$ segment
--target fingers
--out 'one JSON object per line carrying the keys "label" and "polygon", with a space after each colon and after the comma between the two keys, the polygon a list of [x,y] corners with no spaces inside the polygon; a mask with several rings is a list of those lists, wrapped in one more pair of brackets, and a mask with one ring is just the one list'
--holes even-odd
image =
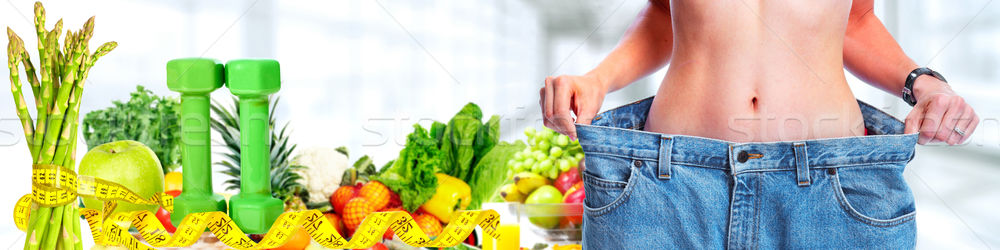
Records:
{"label": "fingers", "polygon": [[904,121],[905,121],[904,134],[909,134],[918,133],[921,125],[921,119],[924,113],[924,107],[923,103],[917,103],[911,111],[907,116]]}
{"label": "fingers", "polygon": [[544,102],[545,104],[545,87],[544,87],[539,90],[540,91],[539,95],[540,95],[539,101],[539,105],[540,109],[542,109],[543,118],[543,122],[544,126],[548,127],[552,127],[552,125],[548,120],[548,116],[544,115],[546,114],[545,107]]}
{"label": "fingers", "polygon": [[968,112],[972,114],[972,118],[969,125],[968,124],[965,130],[964,129],[965,134],[964,138],[962,138],[960,142],[964,142],[966,140],[973,134],[977,127],[980,121],[979,117],[975,113],[970,106],[969,110],[973,112]]}
{"label": "fingers", "polygon": [[919,129],[920,135],[918,141],[919,144],[925,144],[934,140],[938,137],[937,134],[941,129],[944,116],[948,109],[948,102],[937,99],[929,100],[922,118],[919,119],[921,124]]}
{"label": "fingers", "polygon": [[577,104],[581,106],[575,109],[576,117],[577,115],[576,123],[583,124],[590,124],[597,113],[601,105],[592,103],[587,104]]}
{"label": "fingers", "polygon": [[954,99],[955,101],[951,101],[942,119],[941,124],[933,140],[936,141],[945,142],[949,144],[954,145],[952,137],[959,136],[957,132],[955,132],[955,128],[963,114],[964,109],[960,99]]}
{"label": "fingers", "polygon": [[564,79],[560,77],[555,80],[552,85],[554,89],[553,92],[553,113],[551,121],[555,124],[556,128],[555,130],[561,133],[573,137],[575,134],[575,128],[572,114],[570,108],[570,104],[573,94],[573,90],[569,83]]}
{"label": "fingers", "polygon": [[554,78],[548,76],[545,81],[545,85],[543,89],[542,98],[543,115],[546,119],[550,119],[553,114],[552,106],[553,86]]}
{"label": "fingers", "polygon": [[967,140],[972,134],[979,122],[978,116],[975,113],[971,106],[967,105],[963,107],[963,115],[958,120],[955,128],[960,130],[964,132],[964,135],[961,135],[956,132],[951,136],[947,142],[951,145],[961,144]]}

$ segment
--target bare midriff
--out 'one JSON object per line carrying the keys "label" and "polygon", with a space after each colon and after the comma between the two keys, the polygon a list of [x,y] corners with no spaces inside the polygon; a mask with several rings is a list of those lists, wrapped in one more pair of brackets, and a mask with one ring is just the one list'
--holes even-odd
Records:
{"label": "bare midriff", "polygon": [[863,119],[857,103],[846,81],[843,68],[843,43],[852,1],[833,0],[798,1],[794,0],[726,0],[720,1],[674,0],[670,4],[674,42],[670,64],[653,103],[645,128],[649,131],[671,134],[692,135],[737,142],[787,141],[864,135]]}

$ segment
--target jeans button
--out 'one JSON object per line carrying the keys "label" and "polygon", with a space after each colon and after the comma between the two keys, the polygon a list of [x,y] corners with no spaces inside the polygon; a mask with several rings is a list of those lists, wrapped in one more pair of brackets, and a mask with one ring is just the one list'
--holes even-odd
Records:
{"label": "jeans button", "polygon": [[745,163],[748,160],[749,156],[747,152],[746,151],[742,151],[738,154],[737,161],[741,163]]}
{"label": "jeans button", "polygon": [[642,166],[642,161],[638,160],[635,160],[633,163],[634,167],[639,168]]}

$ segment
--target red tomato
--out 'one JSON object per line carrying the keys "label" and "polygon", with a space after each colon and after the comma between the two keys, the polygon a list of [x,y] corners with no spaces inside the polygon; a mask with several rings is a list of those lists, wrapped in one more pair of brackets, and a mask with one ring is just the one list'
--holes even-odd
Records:
{"label": "red tomato", "polygon": [[170,191],[166,191],[165,193],[172,196],[173,197],[177,197],[183,192],[180,190],[168,190]]}
{"label": "red tomato", "polygon": [[172,224],[170,218],[170,213],[163,208],[161,207],[156,214],[157,219],[159,220],[166,230],[170,233],[175,233],[176,229]]}

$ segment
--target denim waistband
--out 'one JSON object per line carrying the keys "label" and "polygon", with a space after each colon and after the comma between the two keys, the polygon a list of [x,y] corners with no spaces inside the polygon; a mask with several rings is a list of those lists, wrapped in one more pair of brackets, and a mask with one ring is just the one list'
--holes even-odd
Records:
{"label": "denim waistband", "polygon": [[903,134],[904,124],[890,115],[862,101],[858,101],[867,131],[869,135],[865,136],[788,141],[740,143],[695,136],[666,134],[642,131],[652,102],[651,97],[598,114],[590,125],[577,124],[577,136],[586,154],[609,154],[629,157],[637,159],[670,162],[660,167],[678,164],[730,170],[734,173],[755,171],[794,170],[798,167],[825,168],[884,163],[905,162],[912,160],[918,134]]}

